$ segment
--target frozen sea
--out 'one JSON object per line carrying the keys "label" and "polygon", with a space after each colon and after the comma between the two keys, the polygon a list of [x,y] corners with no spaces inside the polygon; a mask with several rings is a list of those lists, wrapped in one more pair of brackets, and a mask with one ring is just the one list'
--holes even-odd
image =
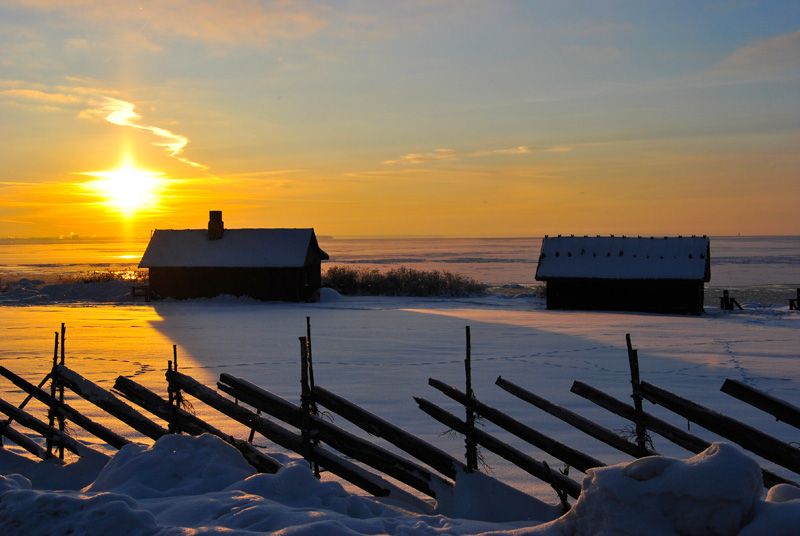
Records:
{"label": "frozen sea", "polygon": [[[798,441],[796,430],[719,392],[724,378],[735,378],[800,406],[800,314],[788,310],[786,301],[800,284],[800,237],[748,237],[712,238],[712,279],[707,292],[707,313],[701,317],[622,313],[548,311],[532,289],[540,238],[482,239],[422,238],[380,239],[321,238],[321,244],[335,264],[384,267],[403,265],[423,269],[442,269],[465,274],[496,287],[487,297],[451,299],[341,297],[314,304],[264,303],[226,298],[185,302],[133,303],[44,303],[0,306],[0,363],[37,384],[50,368],[54,332],[63,321],[67,324],[67,365],[109,389],[117,375],[129,376],[164,395],[164,368],[176,343],[183,371],[212,386],[222,371],[245,378],[295,402],[299,400],[298,336],[305,334],[305,317],[312,318],[316,382],[461,458],[464,438],[454,436],[416,408],[412,396],[423,396],[457,414],[463,411],[427,385],[429,376],[463,386],[464,326],[471,325],[474,387],[478,397],[539,430],[610,464],[631,459],[513,397],[493,384],[499,375],[615,430],[624,430],[628,424],[569,392],[573,380],[581,380],[627,401],[630,386],[624,334],[630,333],[639,352],[643,379],[734,416],[788,442]],[[0,277],[5,285],[22,277],[51,281],[88,270],[131,270],[146,244],[140,241],[61,240],[43,241],[0,241]],[[489,474],[552,503],[556,497],[549,487],[491,453],[484,453]],[[485,422],[485,431],[558,468],[560,462]],[[68,400],[90,416],[144,443],[144,438],[68,393]],[[747,310],[727,314],[714,307],[721,288],[729,288]],[[246,431],[197,403],[198,413],[242,438]],[[688,453],[656,436],[655,448],[663,454],[685,457]],[[4,380],[0,385],[2,398],[17,404],[24,394]],[[686,421],[648,403],[646,409],[684,428]],[[721,438],[694,425],[691,431],[713,442]],[[791,479],[800,478],[761,459],[762,465]],[[74,434],[92,444],[97,442],[77,428]],[[281,450],[262,439],[267,451]],[[583,475],[573,468],[570,474],[579,481]],[[34,412],[44,415],[43,407],[33,404]],[[340,417],[335,422],[351,429]]]}

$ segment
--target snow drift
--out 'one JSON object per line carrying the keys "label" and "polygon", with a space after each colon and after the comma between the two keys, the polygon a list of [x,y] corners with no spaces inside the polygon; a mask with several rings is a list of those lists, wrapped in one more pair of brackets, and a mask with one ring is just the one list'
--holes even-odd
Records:
{"label": "snow drift", "polygon": [[[755,462],[730,445],[717,444],[687,461],[659,456],[592,470],[584,480],[582,496],[567,514],[545,525],[531,519],[531,504],[524,501],[490,501],[489,517],[526,521],[491,522],[417,513],[367,497],[349,494],[337,483],[317,480],[303,461],[290,461],[276,474],[255,474],[235,449],[213,436],[192,437],[166,435],[149,448],[130,444],[119,451],[97,474],[93,482],[79,491],[33,489],[29,475],[9,474],[10,452],[0,460],[0,532],[6,534],[76,533],[105,534],[123,531],[128,534],[203,534],[230,531],[235,533],[334,534],[524,534],[552,536],[609,535],[745,535],[768,534],[776,536],[792,534],[800,523],[800,489],[787,485],[775,486],[762,501],[759,469]],[[457,515],[480,512],[473,496],[454,493],[450,500],[470,499],[464,503],[447,506]],[[461,490],[481,491],[482,480],[465,478]],[[14,464],[14,469],[32,470],[39,464]]]}

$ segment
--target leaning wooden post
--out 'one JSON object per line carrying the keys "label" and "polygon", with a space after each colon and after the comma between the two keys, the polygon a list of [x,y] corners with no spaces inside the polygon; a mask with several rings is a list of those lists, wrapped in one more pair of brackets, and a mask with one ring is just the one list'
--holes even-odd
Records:
{"label": "leaning wooden post", "polygon": [[[65,366],[65,350],[66,328],[65,323],[61,323],[61,336],[60,359],[60,365]],[[62,383],[58,381],[58,387],[59,401],[63,406],[64,402],[64,387]],[[59,431],[63,433],[65,429],[65,420],[63,415],[59,413],[58,420]],[[64,448],[62,443],[59,447],[59,457],[62,461],[64,458]]]}
{"label": "leaning wooden post", "polygon": [[[55,374],[53,374],[58,364],[59,337],[59,333],[55,331],[54,338],[54,350],[53,355],[52,370],[50,375],[51,379],[51,390],[50,394],[54,399],[56,397],[58,381]],[[55,421],[55,408],[49,408],[48,413],[48,425],[50,432],[46,438],[46,457],[49,458],[53,457],[53,444],[52,440]]]}
{"label": "leaning wooden post", "polygon": [[478,468],[478,460],[477,445],[474,435],[474,431],[476,418],[473,404],[474,394],[472,387],[471,364],[471,339],[470,326],[465,326],[466,343],[465,370],[466,386],[465,390],[468,400],[465,406],[466,414],[467,432],[465,436],[466,460],[466,466],[467,472],[476,472]]}
{"label": "leaning wooden post", "polygon": [[309,373],[308,346],[306,337],[299,337],[301,354],[301,407],[302,411],[301,428],[301,435],[305,450],[304,456],[317,477],[319,478],[319,470],[318,465],[314,463],[312,453],[311,428],[310,424],[311,420],[311,391],[309,381]]}
{"label": "leaning wooden post", "polygon": [[[172,367],[172,360],[168,360],[166,377],[167,381],[168,404],[173,409],[175,405],[174,403],[175,399],[174,395],[173,384],[171,380],[173,368]],[[168,433],[175,433],[176,428],[172,420],[168,420]]]}
{"label": "leaning wooden post", "polygon": [[647,433],[643,423],[643,407],[642,402],[643,398],[640,392],[640,378],[638,358],[638,350],[632,347],[630,333],[626,333],[626,341],[631,379],[632,391],[632,398],[634,402],[635,416],[635,429],[637,444],[641,450],[645,450],[647,446]]}

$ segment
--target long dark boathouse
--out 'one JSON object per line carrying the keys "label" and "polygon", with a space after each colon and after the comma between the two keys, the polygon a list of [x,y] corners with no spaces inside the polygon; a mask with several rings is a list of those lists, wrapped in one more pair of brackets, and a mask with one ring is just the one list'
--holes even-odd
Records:
{"label": "long dark boathouse", "polygon": [[609,237],[546,236],[543,241],[535,279],[546,282],[547,309],[600,310],[612,310],[702,314],[704,301],[704,284],[710,280],[710,241],[708,237]]}
{"label": "long dark boathouse", "polygon": [[138,267],[149,269],[149,287],[153,297],[184,299],[222,295],[247,296],[262,300],[307,301],[315,298],[321,285],[321,261],[330,258],[319,246],[313,229],[287,229],[283,228],[251,229],[225,229],[221,211],[210,211],[208,229],[166,230],[155,230]]}

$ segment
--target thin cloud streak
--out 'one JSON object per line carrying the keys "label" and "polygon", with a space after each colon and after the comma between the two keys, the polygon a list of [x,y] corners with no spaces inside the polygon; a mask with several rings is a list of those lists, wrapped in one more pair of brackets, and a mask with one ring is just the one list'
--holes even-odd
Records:
{"label": "thin cloud streak", "polygon": [[552,153],[564,153],[572,151],[572,147],[568,146],[554,146],[542,148],[525,145],[520,145],[514,147],[476,151],[461,153],[453,149],[436,149],[430,152],[418,153],[408,153],[398,158],[384,161],[383,164],[388,165],[416,165],[425,164],[433,162],[458,160],[463,157],[474,158],[497,156],[520,156],[543,152]]}
{"label": "thin cloud streak", "polygon": [[[19,80],[0,81],[0,87],[9,87],[0,91],[0,100],[5,100],[17,104],[36,103],[35,109],[52,112],[72,108],[78,104],[86,107],[78,113],[78,117],[93,119],[99,118],[118,126],[127,127],[147,132],[160,139],[152,144],[164,148],[169,156],[190,166],[200,169],[207,169],[207,166],[191,160],[182,155],[190,140],[186,136],[161,127],[141,123],[142,116],[135,111],[136,104],[109,95],[115,95],[119,92],[83,85],[66,86],[62,85],[49,87],[34,83],[27,84]],[[80,78],[74,81],[81,82]]]}
{"label": "thin cloud streak", "polygon": [[189,160],[181,155],[190,141],[187,137],[157,126],[139,124],[141,116],[135,112],[135,104],[123,100],[104,96],[100,102],[95,103],[96,107],[81,111],[81,117],[95,117],[100,114],[108,122],[116,125],[128,127],[148,132],[165,141],[154,142],[153,145],[165,148],[169,156],[190,166],[201,169],[207,169],[205,165]]}

